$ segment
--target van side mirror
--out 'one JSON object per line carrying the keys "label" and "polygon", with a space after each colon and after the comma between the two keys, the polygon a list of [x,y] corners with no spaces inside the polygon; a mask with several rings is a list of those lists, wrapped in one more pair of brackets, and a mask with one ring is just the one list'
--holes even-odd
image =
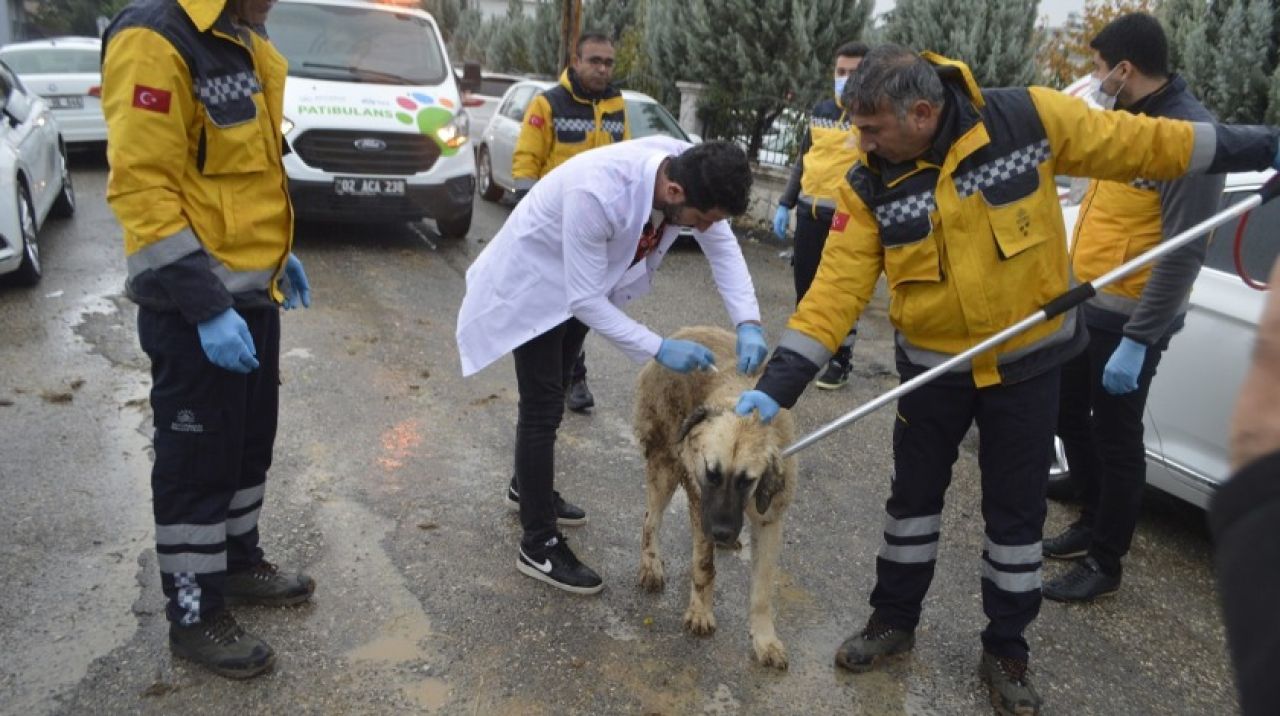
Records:
{"label": "van side mirror", "polygon": [[464,63],[463,74],[460,84],[460,88],[466,92],[476,92],[480,90],[481,86],[481,68],[479,62],[469,61]]}

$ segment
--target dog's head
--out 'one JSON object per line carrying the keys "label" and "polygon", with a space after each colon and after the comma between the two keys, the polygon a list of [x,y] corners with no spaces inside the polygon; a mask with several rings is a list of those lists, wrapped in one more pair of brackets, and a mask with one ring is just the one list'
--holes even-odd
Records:
{"label": "dog's head", "polygon": [[732,544],[742,529],[744,511],[753,503],[758,514],[766,514],[773,498],[783,487],[781,448],[775,434],[757,420],[738,417],[732,410],[703,406],[695,410],[683,423],[680,432],[680,455],[686,469],[700,486],[702,524],[707,537],[719,544]]}

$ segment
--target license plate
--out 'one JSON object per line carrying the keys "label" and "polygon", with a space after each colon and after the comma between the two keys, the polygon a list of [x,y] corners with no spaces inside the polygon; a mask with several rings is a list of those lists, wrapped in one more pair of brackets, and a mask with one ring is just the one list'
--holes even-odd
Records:
{"label": "license plate", "polygon": [[354,178],[340,177],[334,180],[334,188],[335,194],[343,196],[405,196],[405,180],[397,179]]}
{"label": "license plate", "polygon": [[46,98],[49,104],[52,109],[82,109],[84,102],[82,96],[72,95],[68,96],[51,96]]}

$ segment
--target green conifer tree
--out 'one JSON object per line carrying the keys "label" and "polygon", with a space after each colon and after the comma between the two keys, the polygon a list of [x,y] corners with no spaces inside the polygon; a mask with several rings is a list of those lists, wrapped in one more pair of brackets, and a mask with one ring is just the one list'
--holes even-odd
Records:
{"label": "green conifer tree", "polygon": [[1023,86],[1036,81],[1035,48],[1035,25],[1039,0],[899,0],[887,19],[885,34],[887,40],[921,51],[927,50],[963,61],[971,68],[977,81],[984,86]]}

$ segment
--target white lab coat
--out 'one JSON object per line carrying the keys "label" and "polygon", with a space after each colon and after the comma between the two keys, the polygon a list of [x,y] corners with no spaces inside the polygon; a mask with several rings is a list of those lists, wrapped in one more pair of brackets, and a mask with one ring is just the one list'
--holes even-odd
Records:
{"label": "white lab coat", "polygon": [[[666,137],[650,137],[614,144],[577,155],[540,180],[466,272],[466,292],[458,316],[456,336],[464,376],[472,375],[526,342],[574,316],[620,349],[638,363],[655,356],[663,338],[623,313],[619,308],[649,292],[653,275],[681,230],[669,225],[656,248],[646,259],[631,267],[644,226],[650,218],[658,169],[665,158],[680,154],[694,145]],[[710,263],[713,276],[733,324],[761,320],[754,288],[736,238],[724,220],[694,235]]]}

